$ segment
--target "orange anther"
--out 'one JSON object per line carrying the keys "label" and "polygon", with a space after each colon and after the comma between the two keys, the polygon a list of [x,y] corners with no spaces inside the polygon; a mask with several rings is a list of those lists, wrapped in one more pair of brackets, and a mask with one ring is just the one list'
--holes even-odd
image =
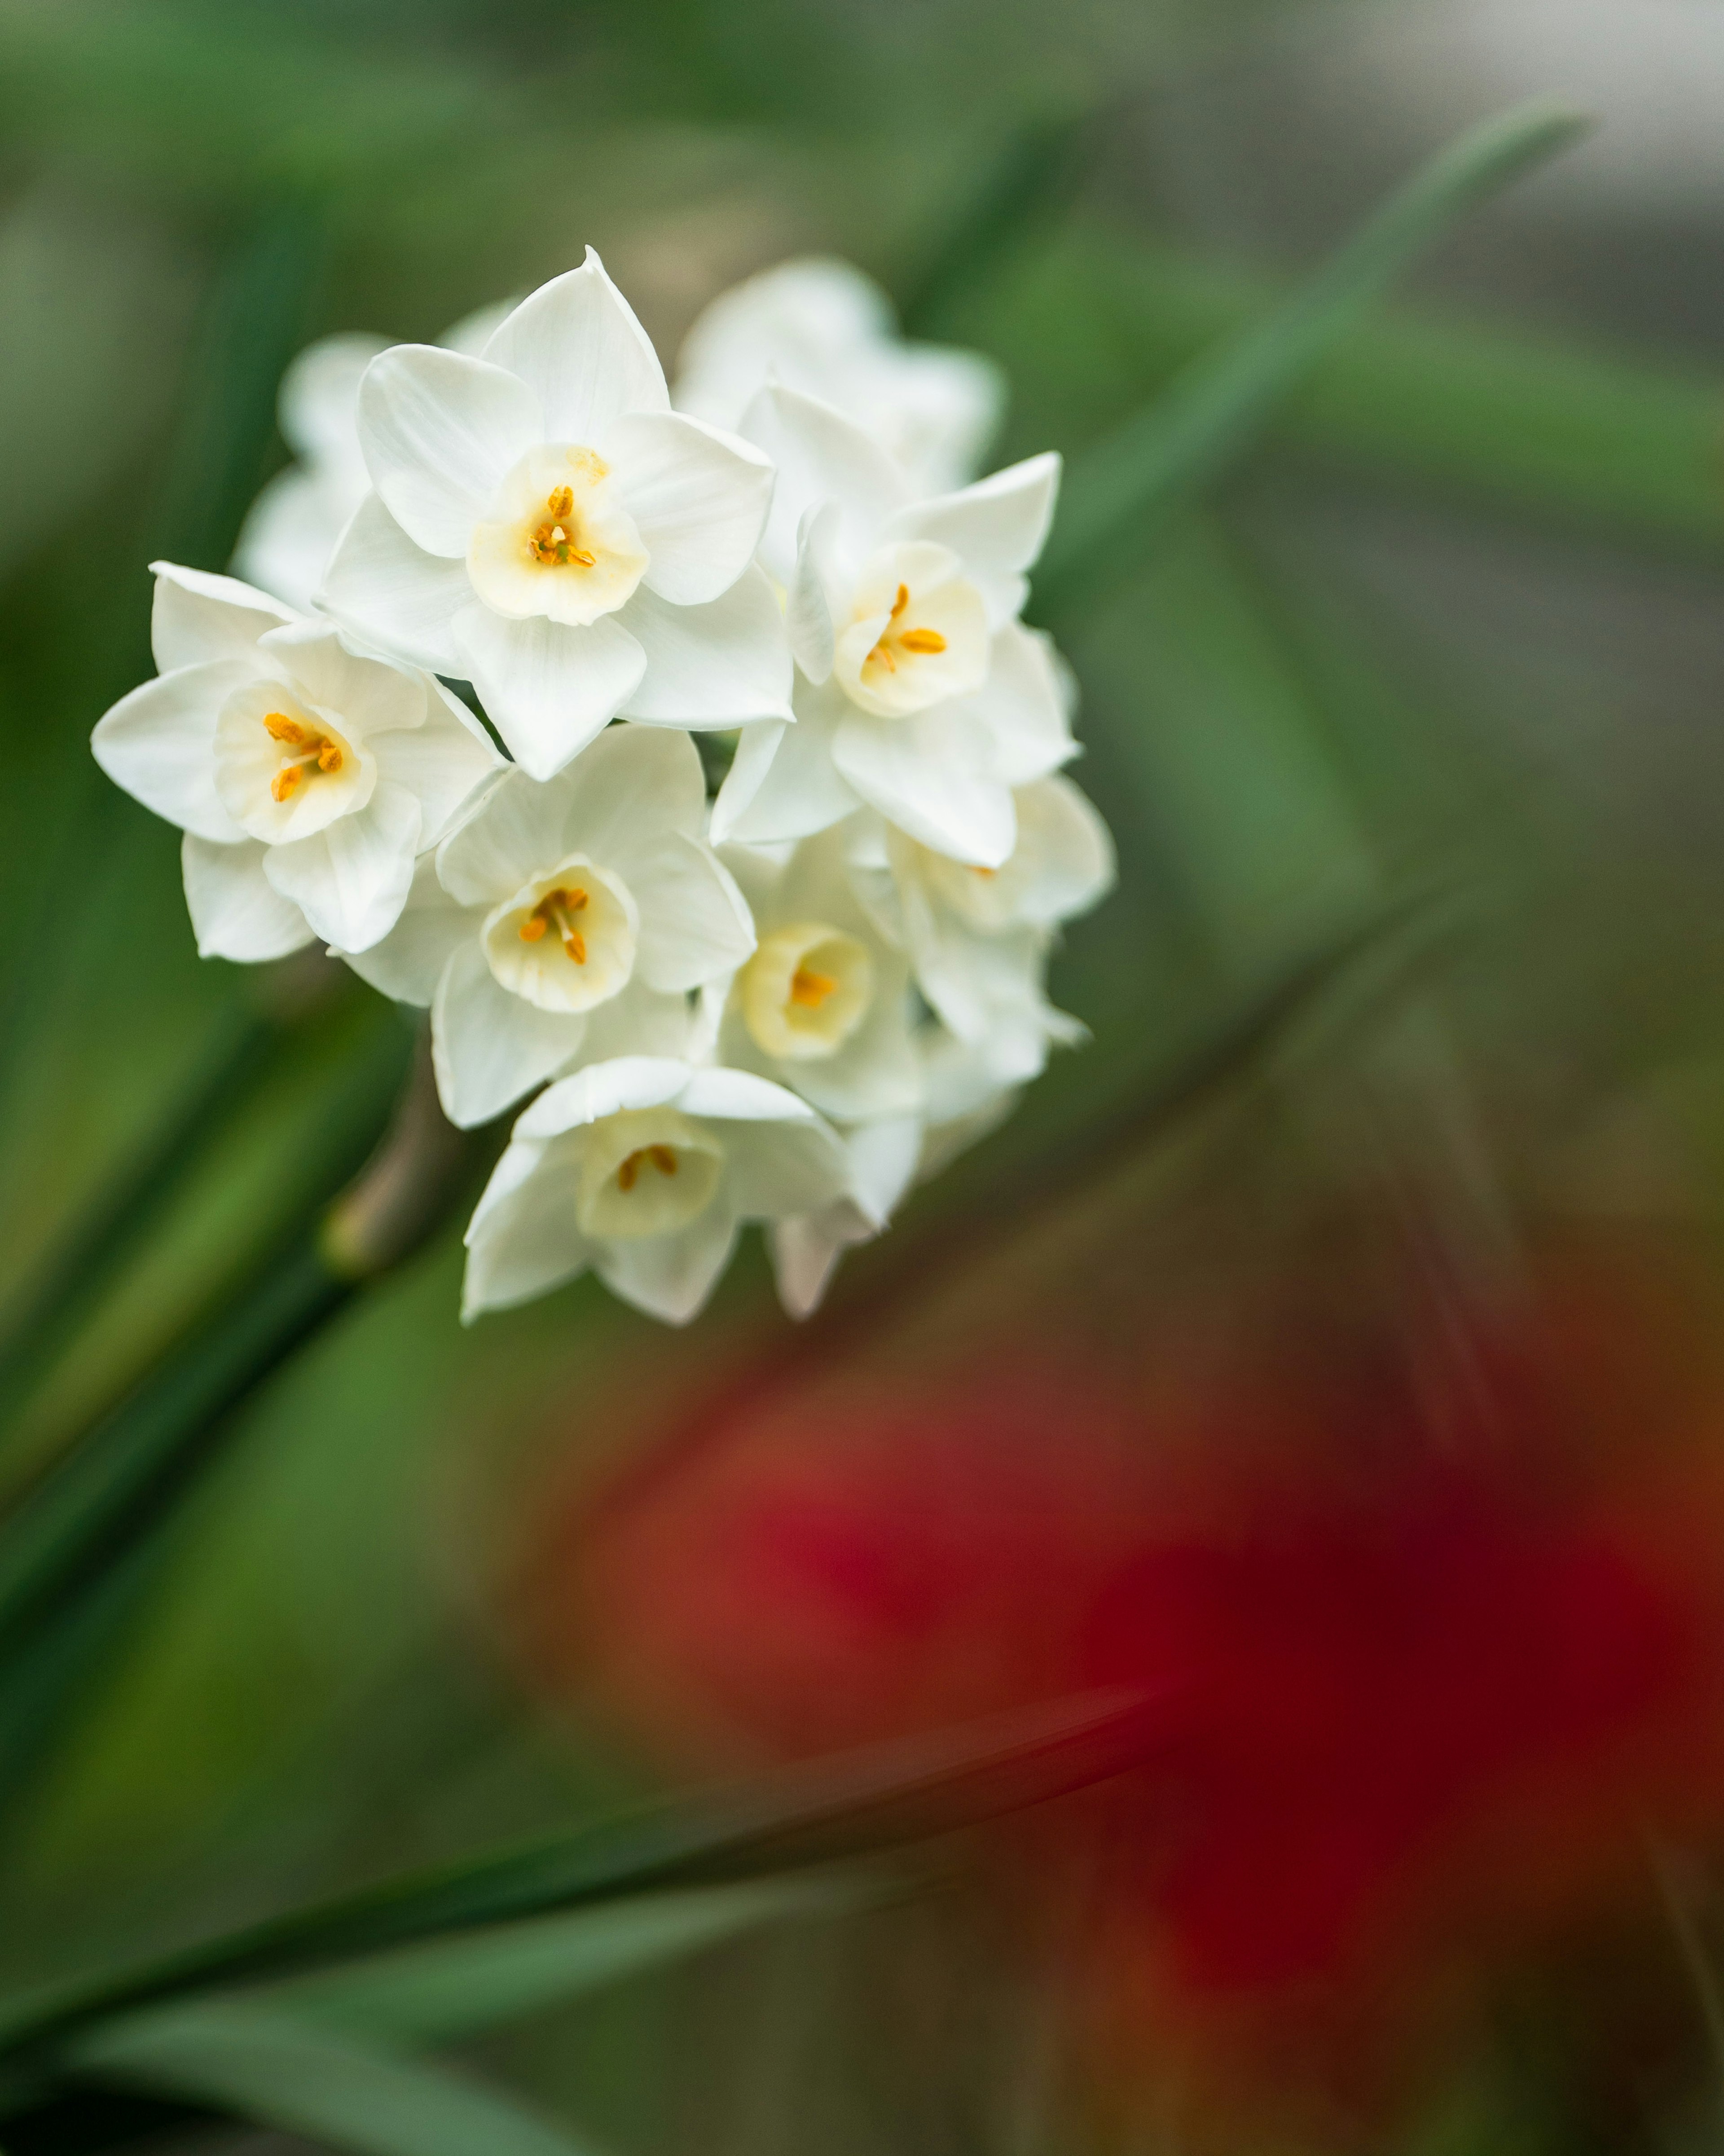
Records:
{"label": "orange anther", "polygon": [[566,485],[552,492],[547,499],[546,506],[553,517],[562,518],[569,516],[572,509],[573,499],[572,489]]}
{"label": "orange anther", "polygon": [[917,628],[903,632],[899,639],[901,649],[912,653],[933,654],[943,652],[947,648],[947,640],[938,631],[925,628]]}
{"label": "orange anther", "polygon": [[542,939],[547,932],[547,922],[536,912],[522,922],[518,931],[521,940],[529,943],[534,943]]}
{"label": "orange anther", "polygon": [[288,765],[278,771],[271,783],[270,790],[272,797],[278,803],[285,803],[298,788],[303,774],[302,767],[296,765]]}
{"label": "orange anther", "polygon": [[798,966],[793,978],[789,999],[793,1005],[818,1010],[837,988],[836,978]]}
{"label": "orange anther", "polygon": [[321,742],[316,752],[316,761],[319,770],[325,773],[333,773],[341,770],[343,765],[342,752],[336,743],[326,737]]}
{"label": "orange anther", "polygon": [[312,738],[304,727],[285,714],[279,712],[271,712],[265,715],[264,723],[266,730],[272,738],[286,745],[295,747],[305,747]]}
{"label": "orange anther", "polygon": [[653,1163],[665,1177],[673,1176],[678,1172],[678,1159],[674,1149],[667,1144],[655,1143],[646,1148]]}
{"label": "orange anther", "polygon": [[625,1193],[632,1190],[638,1178],[639,1166],[642,1155],[639,1151],[629,1155],[619,1166],[617,1178],[619,1188]]}
{"label": "orange anther", "polygon": [[895,621],[907,608],[910,598],[908,584],[900,583],[897,588],[895,602],[890,611],[890,619]]}
{"label": "orange anther", "polygon": [[564,947],[570,958],[578,965],[584,965],[587,960],[587,949],[584,940],[577,932],[571,931],[565,938]]}

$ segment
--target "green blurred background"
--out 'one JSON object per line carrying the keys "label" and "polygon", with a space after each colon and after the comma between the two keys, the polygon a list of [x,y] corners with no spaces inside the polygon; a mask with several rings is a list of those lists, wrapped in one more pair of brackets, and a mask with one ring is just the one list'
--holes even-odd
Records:
{"label": "green blurred background", "polygon": [[[268,1086],[245,1097],[141,1259],[98,1293],[8,1435],[0,1479],[13,1488],[360,1155],[408,1051],[405,1019],[316,963],[276,981],[196,958],[178,886],[177,837],[100,780],[87,734],[105,705],[146,673],[150,559],[223,567],[248,502],[285,454],[272,417],[282,367],[313,336],[351,328],[419,339],[599,249],[666,357],[713,293],[787,254],[840,253],[880,279],[915,331],[997,356],[1013,392],[998,459],[1095,441],[1200,351],[1246,323],[1455,128],[1532,91],[1570,92],[1605,121],[1594,140],[1477,218],[1322,364],[1243,470],[1127,578],[1053,620],[1083,682],[1081,780],[1113,824],[1123,865],[1119,892],[1070,939],[1054,988],[1095,1036],[1041,1081],[1018,1118],[894,1231],[903,1239],[1170,1061],[1235,999],[1372,908],[1412,894],[1439,902],[1429,997],[1328,1045],[1285,1107],[1292,1180],[1344,1184],[1402,1130],[1433,1210],[1475,1255],[1504,1205],[1681,1214],[1711,1237],[1724,1167],[1724,738],[1718,724],[1724,420],[1724,11],[1699,0],[1317,6],[1286,0],[663,0],[650,5],[5,0],[0,9],[0,1291],[21,1297],[57,1233],[259,1009],[290,1041]],[[172,1565],[44,1775],[12,1800],[0,1969],[30,1981],[587,1810],[642,1786],[645,1769],[522,1681],[498,1590],[544,1475],[595,1474],[644,1446],[691,1390],[783,1330],[754,1251],[691,1335],[667,1337],[585,1283],[463,1333],[454,1230],[284,1371],[176,1526]],[[806,2145],[773,2059],[842,1988],[835,1950],[743,1944],[519,2040],[517,2061],[624,2148]],[[1287,1168],[1208,1168],[1224,1215],[1258,1218]]]}

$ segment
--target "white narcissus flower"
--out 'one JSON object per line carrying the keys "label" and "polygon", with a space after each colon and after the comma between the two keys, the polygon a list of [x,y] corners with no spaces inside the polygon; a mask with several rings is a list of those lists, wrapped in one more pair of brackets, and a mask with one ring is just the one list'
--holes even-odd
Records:
{"label": "white narcissus flower", "polygon": [[998,866],[1016,843],[1013,790],[1047,774],[1073,756],[1067,683],[1049,643],[1017,619],[1053,512],[1060,461],[1039,455],[952,494],[919,498],[897,465],[865,434],[829,408],[784,388],[772,388],[752,406],[744,431],[774,459],[779,476],[761,560],[787,593],[787,624],[797,664],[793,728],[778,723],[746,732],[716,808],[716,836],[759,843],[813,834],[865,803],[926,846],[981,865]]}
{"label": "white narcissus flower", "polygon": [[849,828],[849,863],[854,886],[879,929],[908,955],[917,987],[944,1026],[1003,1083],[1020,1083],[1040,1072],[1050,1042],[1080,1040],[1084,1029],[1049,1004],[1043,985],[1047,961],[1060,924],[1094,907],[1114,884],[1115,859],[1111,834],[1093,806],[1070,781],[1055,775],[1018,789],[1014,796],[1018,844],[998,869],[981,869],[923,847],[885,823],[860,819]]}
{"label": "white narcissus flower", "polygon": [[[389,341],[362,334],[340,334],[320,340],[298,355],[283,377],[278,399],[278,424],[296,460],[268,482],[249,511],[232,565],[237,576],[302,612],[310,611],[339,536],[371,488],[357,427],[359,390],[364,371]],[[445,349],[478,354],[509,310],[490,305],[462,319],[437,341]]]}
{"label": "white narcissus flower", "polygon": [[921,492],[941,492],[969,480],[998,424],[1005,402],[1004,380],[998,367],[977,353],[902,341],[886,294],[859,270],[841,259],[808,259],[788,261],[751,277],[714,299],[690,327],[681,349],[672,398],[678,408],[726,429],[738,426],[753,397],[772,381],[831,406],[883,444]]}
{"label": "white narcissus flower", "polygon": [[468,1229],[464,1317],[523,1302],[591,1268],[623,1300],[670,1323],[685,1323],[700,1311],[728,1261],[742,1223],[818,1212],[845,1194],[849,1171],[843,1145],[813,1109],[794,1095],[756,1075],[663,1058],[630,1056],[587,1067],[550,1087],[521,1117]]}
{"label": "white narcissus flower", "polygon": [[753,1070],[798,1092],[837,1123],[853,1124],[912,1113],[921,1105],[921,1069],[912,1035],[907,957],[883,936],[850,887],[844,830],[841,827],[798,844],[786,859],[737,846],[723,851],[753,914],[758,946],[724,991],[716,1060],[731,1067]]}
{"label": "white narcissus flower", "polygon": [[670,409],[662,369],[644,331],[590,249],[584,265],[532,293],[502,321],[479,359],[423,346],[396,346],[372,362],[360,388],[359,435],[374,488],[342,536],[321,597],[331,612],[436,672],[471,680],[509,750],[533,778],[549,778],[618,714],[648,723],[704,728],[788,720],[791,669],[777,600],[752,559],[767,513],[774,479],[770,459],[750,444]]}
{"label": "white narcissus flower", "polygon": [[182,860],[187,900],[201,953],[246,962],[276,958],[316,938],[362,952],[386,935],[403,912],[418,855],[439,840],[464,803],[502,762],[468,709],[430,675],[358,650],[330,622],[301,619],[269,597],[234,580],[157,562],[151,639],[161,675],[122,698],[95,726],[91,747],[104,772],[146,807],[185,831]]}
{"label": "white narcissus flower", "polygon": [[632,1053],[682,1055],[690,1033],[689,993],[733,973],[755,947],[748,909],[730,875],[702,839],[706,803],[699,754],[686,733],[620,726],[608,729],[557,777],[542,783],[510,770],[485,793],[421,870],[395,934],[350,962],[371,984],[398,999],[432,1007],[434,1064],[445,1112],[463,1127],[485,1122],[578,1057],[591,1062]]}

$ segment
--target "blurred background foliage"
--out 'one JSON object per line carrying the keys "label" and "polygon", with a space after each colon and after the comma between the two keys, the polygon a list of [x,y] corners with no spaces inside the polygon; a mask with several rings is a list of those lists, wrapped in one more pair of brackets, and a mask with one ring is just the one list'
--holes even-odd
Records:
{"label": "blurred background foliage", "polygon": [[[353,1170],[408,1058],[404,1019],[320,961],[254,977],[196,958],[180,895],[177,837],[100,780],[89,726],[148,667],[148,560],[224,567],[246,505],[285,454],[273,419],[280,370],[312,336],[349,327],[418,339],[599,249],[665,355],[715,291],[788,254],[840,253],[881,280],[915,331],[993,353],[1013,385],[998,461],[1049,445],[1078,455],[1205,350],[1249,322],[1453,128],[1530,90],[1572,93],[1603,121],[1593,140],[1477,218],[1320,363],[1245,466],[1094,602],[1066,592],[1054,620],[1083,685],[1080,773],[1119,839],[1119,891],[1070,937],[1054,988],[1095,1036],[1034,1089],[1018,1116],[849,1267],[797,1357],[903,1385],[1003,1324],[1117,1362],[1213,1327],[1242,1353],[1245,1280],[1323,1281],[1410,1332],[1492,1302],[1529,1239],[1573,1230],[1674,1242],[1709,1283],[1724,1192],[1724,750],[1716,655],[1724,533],[1724,156],[1701,122],[1724,87],[1724,17],[1703,3],[1237,0],[657,0],[657,5],[0,0],[0,1289],[7,1431],[0,1486],[14,1491]],[[172,1943],[397,1867],[596,1812],[668,1770],[537,1669],[515,1616],[545,1491],[586,1490],[695,1423],[711,1394],[793,1352],[753,1254],[691,1334],[667,1336],[584,1283],[463,1333],[454,1230],[284,1369],[175,1525],[169,1565],[43,1774],[8,1792],[0,1969],[20,1984]],[[808,1914],[495,2040],[495,2058],[615,2148],[1028,2148],[1059,2133],[1035,1988],[990,1974],[987,1912],[955,1883],[926,1903]],[[1416,947],[1111,1180],[1012,1219],[1048,1147],[1131,1101],[1288,968],[1408,901]],[[1584,2145],[1573,2061],[1514,2035],[1454,2070],[1417,2143],[1425,2149]],[[29,1346],[31,1286],[93,1198],[189,1100],[201,1149],[168,1214],[135,1249],[115,1222],[68,1337]],[[936,1240],[987,1200],[1000,1250]],[[885,1968],[922,1986],[881,2021]],[[1109,2146],[1126,2132],[1102,2105],[1081,2128]]]}

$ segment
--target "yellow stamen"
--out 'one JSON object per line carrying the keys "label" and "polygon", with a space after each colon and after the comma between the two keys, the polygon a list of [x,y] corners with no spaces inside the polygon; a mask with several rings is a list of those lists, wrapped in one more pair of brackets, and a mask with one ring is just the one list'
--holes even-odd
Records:
{"label": "yellow stamen", "polygon": [[793,1005],[818,1010],[834,992],[838,985],[834,978],[798,966],[793,978],[790,991],[790,1001]]}
{"label": "yellow stamen", "polygon": [[939,632],[926,628],[916,628],[902,633],[899,639],[901,649],[913,653],[934,654],[942,652],[947,649],[947,640]]}
{"label": "yellow stamen", "polygon": [[894,605],[890,611],[890,618],[894,622],[907,608],[910,595],[908,585],[901,583],[897,588]]}
{"label": "yellow stamen", "polygon": [[617,1179],[619,1188],[625,1193],[633,1189],[639,1178],[643,1163],[649,1162],[668,1178],[678,1173],[678,1158],[674,1148],[664,1143],[654,1143],[634,1152],[626,1157],[618,1169]]}
{"label": "yellow stamen", "polygon": [[577,566],[589,568],[596,566],[597,555],[574,544],[564,520],[572,522],[573,490],[566,485],[554,490],[546,500],[549,517],[537,527],[528,542],[528,552],[532,557],[544,566]]}
{"label": "yellow stamen", "polygon": [[285,803],[296,792],[312,767],[323,773],[338,773],[344,766],[344,754],[339,742],[298,722],[283,712],[267,712],[263,721],[266,732],[274,741],[302,752],[280,768],[270,783],[271,797],[279,803]]}
{"label": "yellow stamen", "polygon": [[585,909],[590,901],[586,888],[578,886],[558,888],[546,894],[518,928],[521,939],[530,943],[540,942],[554,923],[567,954],[575,963],[585,965],[587,952],[583,937],[573,927],[568,916]]}
{"label": "yellow stamen", "polygon": [[279,712],[266,713],[264,721],[266,732],[275,740],[287,746],[303,747],[309,746],[313,737],[306,729],[285,714]]}
{"label": "yellow stamen", "polygon": [[303,766],[288,765],[279,770],[271,783],[270,790],[273,799],[279,803],[286,802],[298,788],[303,775]]}
{"label": "yellow stamen", "polygon": [[566,485],[551,494],[546,505],[552,516],[558,518],[567,517],[572,513],[573,500],[572,489]]}

